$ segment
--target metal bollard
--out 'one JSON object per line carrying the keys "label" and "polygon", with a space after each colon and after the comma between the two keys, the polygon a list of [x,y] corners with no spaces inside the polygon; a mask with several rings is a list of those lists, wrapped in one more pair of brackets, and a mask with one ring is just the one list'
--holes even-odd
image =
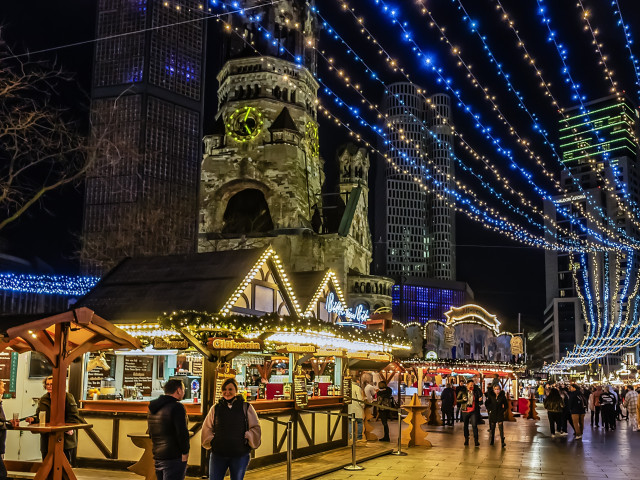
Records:
{"label": "metal bollard", "polygon": [[407,454],[406,452],[402,452],[401,445],[401,438],[402,422],[401,409],[398,409],[398,443],[397,450],[392,452],[392,455],[401,456],[406,456]]}
{"label": "metal bollard", "polygon": [[292,480],[292,439],[293,441],[292,428],[293,422],[288,420],[287,425],[287,431],[286,429],[287,435],[287,480]]}
{"label": "metal bollard", "polygon": [[360,470],[364,470],[364,467],[357,465],[356,460],[356,451],[357,429],[357,422],[354,414],[352,413],[349,417],[349,421],[351,422],[352,438],[352,461],[351,465],[348,465],[343,468],[346,470],[353,471]]}

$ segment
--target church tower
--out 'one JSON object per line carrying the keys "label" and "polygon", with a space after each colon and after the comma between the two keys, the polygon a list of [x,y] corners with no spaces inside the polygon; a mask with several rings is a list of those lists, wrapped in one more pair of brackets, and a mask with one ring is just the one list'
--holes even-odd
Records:
{"label": "church tower", "polygon": [[[371,241],[368,220],[368,186],[369,158],[367,152],[352,145],[341,147],[336,158],[341,171],[336,192],[323,192],[324,178],[323,161],[320,156],[317,116],[318,83],[313,79],[316,66],[314,45],[318,34],[318,26],[313,9],[313,1],[285,0],[253,9],[226,19],[228,35],[223,46],[226,61],[218,75],[218,112],[213,132],[204,138],[205,152],[202,164],[200,192],[199,252],[273,246],[290,273],[333,271],[341,285],[346,286],[348,301],[368,302],[365,308],[390,303],[388,279],[370,277]],[[254,0],[239,1],[240,8],[248,9],[261,3]],[[370,286],[385,283],[385,292],[370,301],[366,298],[383,289]],[[356,284],[358,296],[350,298]]]}
{"label": "church tower", "polygon": [[[289,1],[278,2],[277,8],[251,9],[252,14],[228,19],[232,29],[242,32],[244,40],[231,33],[224,47],[228,59],[217,77],[219,82],[217,123],[213,134],[205,137],[205,154],[202,166],[201,187],[200,250],[207,249],[206,243],[212,238],[225,239],[237,238],[244,242],[247,237],[275,231],[312,228],[312,216],[321,206],[321,192],[323,180],[323,165],[319,155],[316,103],[318,86],[309,68],[315,69],[315,57],[310,46],[315,40],[316,26],[305,1]],[[257,56],[249,44],[253,44],[259,50],[273,55]],[[246,0],[241,7],[248,8],[258,2]],[[295,62],[277,56],[287,56]],[[268,35],[273,39],[269,42],[265,41]]]}

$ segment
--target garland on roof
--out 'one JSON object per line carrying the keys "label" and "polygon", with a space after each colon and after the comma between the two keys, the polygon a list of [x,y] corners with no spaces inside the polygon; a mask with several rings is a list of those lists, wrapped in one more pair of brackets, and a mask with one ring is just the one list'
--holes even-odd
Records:
{"label": "garland on roof", "polygon": [[195,337],[204,342],[210,337],[213,332],[241,335],[284,332],[295,333],[308,333],[323,334],[350,341],[377,343],[405,348],[411,346],[406,336],[399,336],[380,332],[349,328],[337,325],[313,318],[300,318],[289,316],[280,316],[275,313],[269,313],[261,317],[254,316],[232,315],[224,317],[203,312],[195,311],[179,311],[159,317],[158,322],[165,328],[175,330],[188,328]]}

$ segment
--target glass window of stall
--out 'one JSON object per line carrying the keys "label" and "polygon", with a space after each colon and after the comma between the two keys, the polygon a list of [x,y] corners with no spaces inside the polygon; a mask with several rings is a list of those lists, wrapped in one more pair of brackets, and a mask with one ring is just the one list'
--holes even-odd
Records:
{"label": "glass window of stall", "polygon": [[148,401],[162,394],[164,385],[168,379],[181,379],[185,385],[185,402],[197,403],[200,396],[204,358],[196,351],[162,350],[148,349],[144,351],[126,352],[94,352],[85,355],[84,391],[83,400],[107,400]]}

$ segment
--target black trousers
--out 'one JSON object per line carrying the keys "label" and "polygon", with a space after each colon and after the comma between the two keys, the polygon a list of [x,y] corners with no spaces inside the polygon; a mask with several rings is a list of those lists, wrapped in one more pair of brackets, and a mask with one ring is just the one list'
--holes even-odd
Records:
{"label": "black trousers", "polygon": [[4,480],[7,479],[7,471],[6,467],[4,463],[4,458],[3,460],[4,455],[1,455],[0,458],[0,480]]}
{"label": "black trousers", "polygon": [[[595,406],[595,425],[599,427],[601,412],[602,407],[600,406]],[[604,419],[603,422],[604,424]]]}
{"label": "black trousers", "polygon": [[453,425],[454,423],[453,412],[454,414],[454,408],[455,407],[452,406],[448,407],[442,408],[442,417],[443,425]]}
{"label": "black trousers", "polygon": [[503,422],[491,422],[490,420],[490,443],[493,444],[494,442],[494,438],[495,434],[496,424],[498,425],[501,441],[504,445],[505,440]]}
{"label": "black trousers", "polygon": [[455,418],[456,421],[459,421],[461,417],[460,418],[461,411],[459,403],[456,407]]}
{"label": "black trousers", "polygon": [[602,405],[602,415],[603,423],[605,428],[614,430],[616,429],[615,408],[613,405]]}
{"label": "black trousers", "polygon": [[572,426],[571,427],[575,432],[575,429],[570,412],[565,412],[563,411],[561,415],[562,415],[561,428],[562,426],[562,432],[567,433],[568,433],[567,423]]}
{"label": "black trousers", "polygon": [[470,435],[469,430],[469,424],[471,423],[474,438],[475,442],[478,442],[478,429],[477,416],[475,411],[473,412],[462,412],[462,420],[464,423],[464,435],[466,440],[468,440]]}
{"label": "black trousers", "polygon": [[[562,423],[562,412],[548,412],[548,416],[550,427],[551,433],[552,435],[556,433],[556,429],[558,432],[562,432],[561,421]],[[566,430],[566,424],[565,427]]]}
{"label": "black trousers", "polygon": [[389,414],[389,410],[383,409],[379,409],[379,416],[383,426],[384,434],[383,439],[388,441],[389,437],[389,431],[388,422]]}

